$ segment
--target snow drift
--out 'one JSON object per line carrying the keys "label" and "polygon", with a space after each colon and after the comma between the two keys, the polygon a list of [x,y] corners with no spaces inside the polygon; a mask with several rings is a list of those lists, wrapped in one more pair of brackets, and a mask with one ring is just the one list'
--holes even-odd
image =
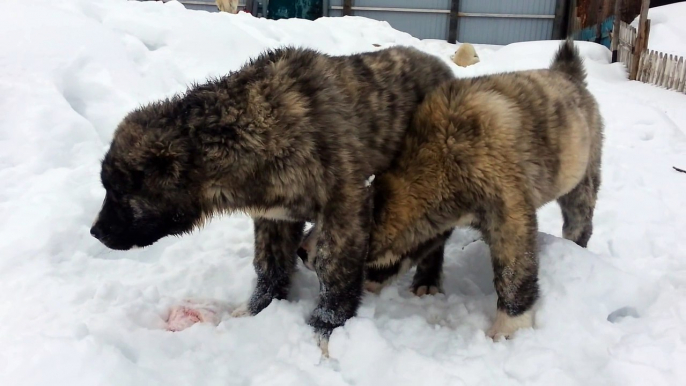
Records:
{"label": "snow drift", "polygon": [[[162,240],[150,248],[122,253],[105,249],[87,233],[104,193],[99,182],[99,164],[118,121],[135,106],[184,90],[189,83],[232,71],[267,47],[301,45],[340,55],[398,44],[415,46],[449,61],[456,46],[436,41],[420,41],[381,22],[358,18],[268,21],[245,14],[210,13],[185,10],[180,3],[98,0],[32,1],[6,0],[0,4],[0,292],[0,384],[7,385],[287,385],[548,384],[569,385],[672,385],[686,383],[686,205],[686,175],[675,172],[671,166],[686,168],[686,96],[628,80],[621,64],[609,64],[609,51],[595,44],[579,43],[586,60],[591,91],[598,97],[606,123],[603,178],[593,236],[587,251],[559,238],[562,220],[555,204],[539,212],[542,296],[534,330],[521,331],[510,341],[494,343],[483,335],[496,311],[488,249],[472,231],[458,232],[447,247],[445,295],[416,298],[408,292],[409,276],[377,296],[367,295],[357,317],[331,336],[331,360],[323,360],[305,320],[314,304],[318,284],[315,276],[303,268],[297,273],[290,301],[276,301],[254,318],[231,319],[227,312],[250,296],[253,284],[251,222],[243,216],[224,217],[191,236]],[[501,47],[476,47],[482,62],[467,68],[452,67],[458,77],[503,71],[547,67],[559,42],[530,42]],[[166,331],[164,322],[172,307],[189,299],[204,299],[218,304],[220,324],[197,324],[181,332]]]}

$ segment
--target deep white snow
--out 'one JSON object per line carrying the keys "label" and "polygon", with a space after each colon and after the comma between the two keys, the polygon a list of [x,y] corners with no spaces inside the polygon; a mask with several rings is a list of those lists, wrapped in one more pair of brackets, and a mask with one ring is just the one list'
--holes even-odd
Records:
{"label": "deep white snow", "polygon": [[[648,16],[651,22],[650,28],[648,49],[650,49],[669,54],[686,57],[686,1],[649,9]],[[636,17],[632,24],[634,27],[638,27],[640,17]]]}
{"label": "deep white snow", "polygon": [[[396,44],[413,45],[448,60],[456,47],[439,41],[420,41],[383,23],[360,18],[269,21],[248,16],[186,11],[179,2],[142,2],[118,0],[3,0],[0,11],[0,385],[168,385],[685,385],[686,379],[686,176],[671,167],[686,169],[686,95],[627,80],[622,64],[609,64],[610,53],[598,44],[578,43],[586,59],[590,88],[599,100],[606,123],[603,182],[595,218],[595,231],[587,251],[560,237],[562,220],[554,204],[540,210],[541,298],[534,328],[518,332],[512,340],[494,343],[484,335],[496,311],[488,249],[473,231],[456,233],[447,249],[445,295],[417,298],[408,293],[409,276],[377,296],[367,295],[357,317],[332,334],[329,360],[323,360],[305,321],[314,305],[318,284],[315,275],[303,268],[297,273],[290,301],[277,301],[253,318],[231,318],[227,313],[249,297],[254,283],[251,221],[241,216],[220,218],[192,236],[164,239],[148,249],[125,252],[109,251],[87,233],[105,192],[99,182],[99,164],[118,121],[134,106],[184,90],[189,83],[234,70],[266,48],[287,44],[313,47],[332,54],[347,54]],[[547,66],[559,42],[529,42],[500,47],[476,46],[482,63],[466,68],[453,67],[458,77]],[[170,308],[187,299],[213,302],[222,317],[218,326],[200,323],[178,333],[164,330]],[[686,19],[665,19],[672,25]]]}

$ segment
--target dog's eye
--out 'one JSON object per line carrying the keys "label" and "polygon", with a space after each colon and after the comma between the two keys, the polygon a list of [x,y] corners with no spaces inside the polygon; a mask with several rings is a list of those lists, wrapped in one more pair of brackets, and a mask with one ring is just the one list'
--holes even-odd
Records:
{"label": "dog's eye", "polygon": [[172,221],[177,222],[181,221],[182,217],[183,217],[183,213],[181,212],[177,212],[173,215],[172,220]]}

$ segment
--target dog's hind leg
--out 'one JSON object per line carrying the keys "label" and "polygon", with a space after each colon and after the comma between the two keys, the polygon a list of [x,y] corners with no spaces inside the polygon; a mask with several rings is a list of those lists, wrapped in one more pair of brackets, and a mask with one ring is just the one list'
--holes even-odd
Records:
{"label": "dog's hind leg", "polygon": [[442,278],[444,258],[445,244],[452,233],[452,229],[428,242],[433,247],[429,250],[424,252],[423,256],[419,256],[419,260],[410,290],[417,296],[422,296],[427,294],[432,295],[442,292]]}
{"label": "dog's hind leg", "polygon": [[[417,269],[410,289],[415,295],[420,296],[441,292],[441,286],[444,245],[452,230],[420,244],[413,250],[397,259],[385,260],[381,263],[372,263],[367,266],[365,281],[365,289],[373,293],[378,293],[395,279],[408,271],[412,266],[417,265]],[[387,257],[392,255],[384,255]]]}
{"label": "dog's hind leg", "polygon": [[580,183],[571,191],[557,200],[562,212],[564,222],[563,227],[563,237],[574,242],[582,247],[586,248],[593,231],[593,217],[600,181],[600,171],[595,168],[588,168],[590,169]]}

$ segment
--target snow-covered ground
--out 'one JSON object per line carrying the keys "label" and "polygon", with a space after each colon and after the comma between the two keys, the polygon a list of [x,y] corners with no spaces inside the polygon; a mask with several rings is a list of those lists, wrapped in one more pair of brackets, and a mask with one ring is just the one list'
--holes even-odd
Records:
{"label": "snow-covered ground", "polygon": [[[209,299],[226,312],[247,299],[253,287],[251,222],[243,216],[220,218],[192,236],[165,239],[145,250],[110,252],[87,233],[104,194],[98,178],[99,164],[117,122],[134,106],[184,90],[189,83],[232,71],[265,48],[288,44],[310,46],[332,54],[347,54],[397,44],[413,45],[448,60],[456,47],[443,42],[418,40],[378,22],[357,18],[267,21],[244,14],[234,15],[187,11],[178,2],[141,2],[118,0],[2,0],[0,12],[0,385],[474,385],[686,385],[686,174],[676,172],[671,166],[686,168],[686,95],[627,80],[621,64],[609,64],[609,52],[597,44],[579,43],[586,60],[591,91],[597,96],[607,124],[603,178],[592,240],[587,251],[560,238],[562,217],[554,204],[540,210],[542,296],[534,330],[522,330],[511,340],[495,344],[483,334],[496,312],[488,248],[469,231],[455,235],[447,251],[445,295],[416,298],[408,292],[409,276],[377,296],[367,295],[357,317],[333,334],[330,344],[331,360],[322,359],[305,319],[313,307],[318,283],[313,274],[303,269],[296,275],[291,301],[276,301],[256,317],[233,319],[223,311],[219,325],[198,324],[177,333],[163,329],[170,307],[187,299]],[[529,42],[500,47],[476,46],[482,62],[465,69],[454,66],[457,76],[547,66],[558,42]],[[653,23],[651,45],[659,40]]]}
{"label": "snow-covered ground", "polygon": [[[649,10],[648,17],[651,21],[648,48],[669,54],[686,57],[686,2],[681,2],[653,8]],[[633,27],[638,27],[639,16],[632,23]]]}

